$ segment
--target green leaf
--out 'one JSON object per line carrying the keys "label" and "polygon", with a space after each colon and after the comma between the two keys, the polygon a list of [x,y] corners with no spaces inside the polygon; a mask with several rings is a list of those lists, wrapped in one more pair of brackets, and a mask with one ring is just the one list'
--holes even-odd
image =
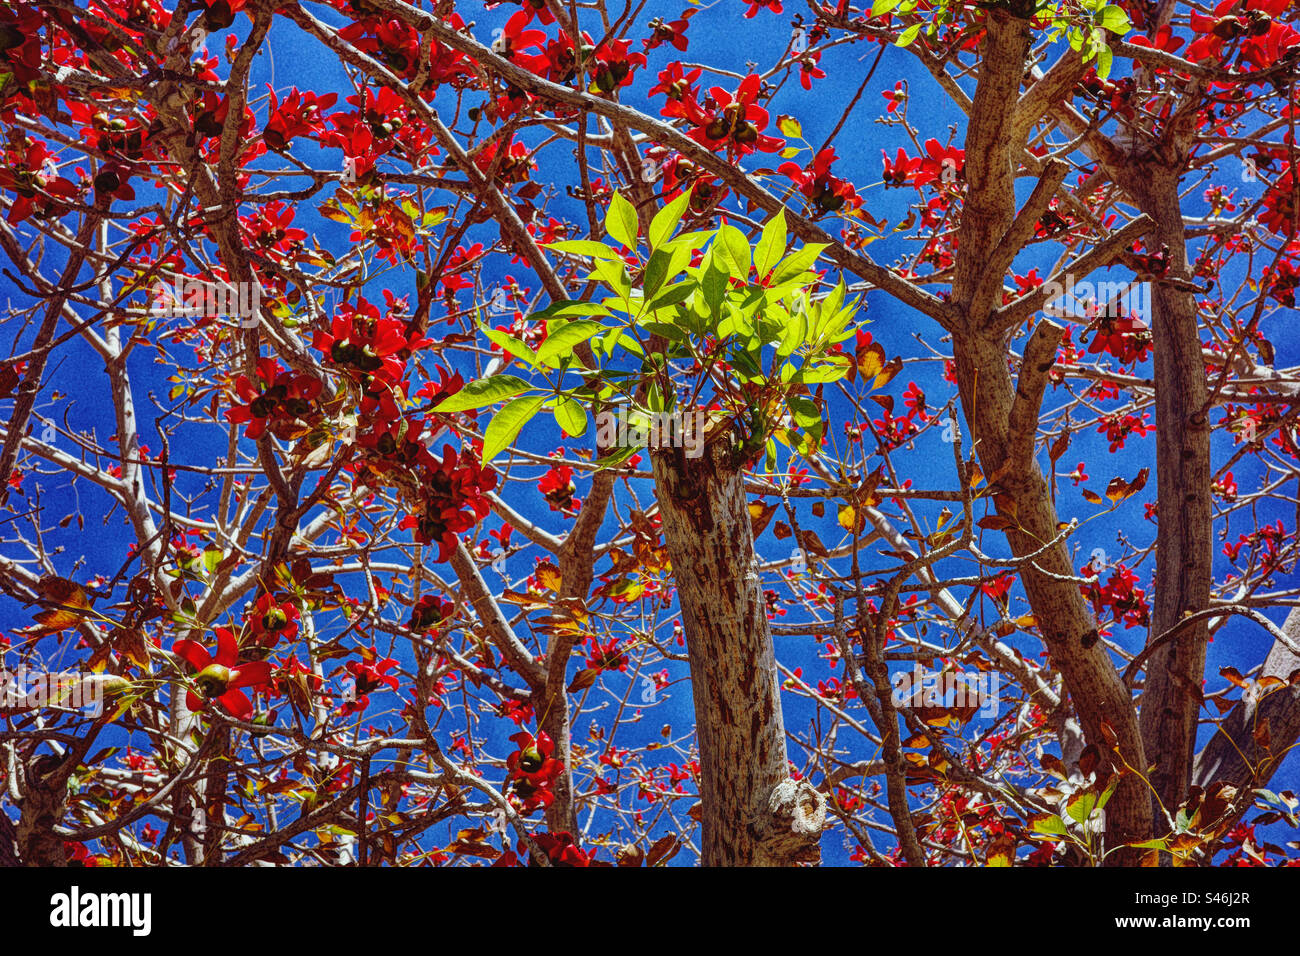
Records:
{"label": "green leaf", "polygon": [[632,204],[619,193],[614,192],[604,223],[606,232],[617,241],[631,250],[635,250],[637,246],[638,222],[636,211]]}
{"label": "green leaf", "polygon": [[728,273],[724,270],[711,268],[704,272],[701,284],[701,290],[704,306],[703,314],[712,320],[711,327],[716,327],[716,321],[720,314],[722,301],[725,297],[728,286]]}
{"label": "green leaf", "polygon": [[533,349],[521,340],[504,332],[488,327],[483,327],[482,330],[489,340],[501,347],[508,353],[533,366],[537,365],[537,356]]}
{"label": "green leaf", "polygon": [[620,259],[618,253],[607,245],[596,240],[566,240],[549,243],[546,247],[561,253],[606,259]]}
{"label": "green leaf", "polygon": [[546,320],[559,317],[588,316],[595,315],[608,316],[612,314],[608,309],[597,303],[572,300],[566,300],[554,303],[544,309],[531,314],[530,318],[534,320]]}
{"label": "green leaf", "polygon": [[1068,831],[1063,820],[1058,815],[1043,815],[1032,818],[1031,829],[1035,832],[1047,835],[1067,835]]}
{"label": "green leaf", "polygon": [[669,275],[672,257],[669,251],[661,249],[653,252],[648,261],[642,276],[641,284],[643,297],[652,298],[658,292]]}
{"label": "green leaf", "polygon": [[770,280],[771,285],[779,285],[808,270],[816,261],[821,252],[827,248],[827,244],[817,243],[808,243],[800,249],[793,252],[777,265]]}
{"label": "green leaf", "polygon": [[681,220],[691,197],[691,190],[684,191],[658,212],[653,218],[648,230],[648,240],[651,248],[656,249],[671,236]]}
{"label": "green leaf", "polygon": [[1107,6],[1102,10],[1097,22],[1101,27],[1121,36],[1131,31],[1131,24],[1128,14],[1123,8],[1113,4]]}
{"label": "green leaf", "polygon": [[[795,378],[805,384],[817,384],[835,382],[847,375],[848,367],[846,358],[842,364],[838,361],[824,361],[812,367],[806,366],[800,369]],[[837,359],[842,357],[836,355]]]}
{"label": "green leaf", "polygon": [[593,274],[608,285],[617,295],[626,300],[631,291],[632,283],[626,267],[622,261],[595,260],[593,267]]}
{"label": "green leaf", "polygon": [[907,27],[895,42],[895,46],[904,47],[909,46],[916,38],[924,24],[922,23],[917,23]]}
{"label": "green leaf", "polygon": [[580,403],[570,398],[564,398],[554,407],[554,415],[557,423],[570,436],[579,436],[585,433],[588,423],[587,413]]}
{"label": "green leaf", "polygon": [[1112,67],[1113,54],[1108,46],[1104,46],[1096,51],[1097,67],[1097,74],[1099,78],[1104,80],[1108,77]]}
{"label": "green leaf", "polygon": [[650,334],[661,336],[669,342],[675,344],[687,342],[687,335],[683,330],[674,325],[668,323],[651,321],[638,323],[640,327]]}
{"label": "green leaf", "polygon": [[744,234],[737,228],[725,223],[718,229],[718,254],[730,272],[731,276],[739,279],[743,282],[748,280],[750,268],[750,245]]}
{"label": "green leaf", "polygon": [[693,281],[683,281],[667,288],[648,304],[646,311],[652,313],[660,309],[666,308],[684,301],[696,290],[697,286]]}
{"label": "green leaf", "polygon": [[432,411],[444,413],[476,409],[491,405],[503,399],[518,395],[531,387],[529,383],[511,375],[495,375],[468,383],[458,392],[443,400]]}
{"label": "green leaf", "polygon": [[899,6],[900,0],[875,0],[872,6],[871,12],[871,16],[874,17],[890,12]]}
{"label": "green leaf", "polygon": [[758,276],[762,279],[774,266],[784,253],[787,239],[787,228],[783,207],[765,223],[759,242],[756,246],[754,254],[754,263]]}
{"label": "green leaf", "polygon": [[596,321],[588,319],[577,319],[568,321],[554,329],[548,329],[548,336],[537,351],[537,357],[540,362],[551,363],[556,360],[571,355],[575,346],[604,330],[605,326]]}
{"label": "green leaf", "polygon": [[1126,844],[1133,848],[1148,849],[1165,850],[1168,846],[1168,842],[1166,838],[1157,838],[1138,843]]}
{"label": "green leaf", "polygon": [[622,447],[602,458],[598,459],[595,463],[598,469],[603,469],[613,467],[627,460],[640,451],[639,447]]}
{"label": "green leaf", "polygon": [[788,320],[779,346],[776,353],[776,359],[781,360],[792,354],[807,338],[807,321],[806,314],[801,310],[797,310]]}
{"label": "green leaf", "polygon": [[814,427],[822,422],[821,412],[815,401],[805,396],[791,395],[788,401],[789,407],[796,424],[805,429]]}
{"label": "green leaf", "polygon": [[1119,777],[1115,776],[1111,781],[1101,795],[1096,808],[1103,811],[1116,790],[1119,782]]}
{"label": "green leaf", "polygon": [[1082,825],[1087,821],[1097,807],[1098,800],[1097,795],[1087,791],[1075,793],[1067,799],[1066,806],[1067,814],[1078,823]]}
{"label": "green leaf", "polygon": [[529,419],[533,417],[545,400],[542,396],[525,396],[514,399],[508,403],[492,418],[485,431],[482,461],[486,464],[513,442]]}
{"label": "green leaf", "polygon": [[802,138],[802,130],[800,122],[792,116],[783,115],[778,117],[777,124],[778,128],[782,134],[789,137]]}

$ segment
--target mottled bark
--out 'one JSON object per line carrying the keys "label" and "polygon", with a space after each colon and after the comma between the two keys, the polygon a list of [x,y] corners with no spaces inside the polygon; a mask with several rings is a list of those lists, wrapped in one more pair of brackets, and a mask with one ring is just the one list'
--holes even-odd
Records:
{"label": "mottled bark", "polygon": [[[548,644],[547,659],[548,667],[545,687],[534,695],[534,709],[539,715],[540,727],[554,740],[556,757],[564,762],[564,771],[554,782],[552,789],[555,799],[546,810],[547,827],[553,832],[570,832],[577,837],[579,832],[572,783],[571,715],[566,684],[568,661],[580,635],[554,634]],[[594,577],[594,550],[595,536],[606,513],[614,482],[614,472],[604,471],[594,475],[591,490],[560,552],[561,598],[585,601]]]}
{"label": "mottled bark", "polygon": [[21,861],[18,852],[15,827],[4,812],[0,810],[0,868],[21,866]]}
{"label": "mottled bark", "polygon": [[16,828],[15,838],[18,858],[27,866],[67,866],[68,859],[65,841],[53,831],[61,823],[66,805],[68,772],[59,758],[47,754],[36,758],[26,767],[20,818]]}
{"label": "mottled bark", "polygon": [[[1207,382],[1201,349],[1196,302],[1190,290],[1177,173],[1166,169],[1150,169],[1127,185],[1154,224],[1148,245],[1155,251],[1165,248],[1168,260],[1167,281],[1153,282],[1152,303],[1156,421],[1156,475],[1158,490],[1158,525],[1151,635],[1164,634],[1187,614],[1208,608],[1213,578],[1210,437]],[[1192,773],[1196,733],[1209,632],[1208,621],[1186,628],[1173,640],[1153,652],[1147,663],[1139,718],[1145,749],[1154,765],[1149,778],[1158,798],[1170,812],[1185,800]]]}
{"label": "mottled bark", "polygon": [[778,865],[818,859],[822,795],[790,782],[775,657],[761,584],[754,566],[755,554],[743,478],[726,438],[709,442],[700,458],[687,458],[682,449],[660,449],[651,454],[666,543],[679,595],[688,650],[701,769],[702,863],[707,866]]}

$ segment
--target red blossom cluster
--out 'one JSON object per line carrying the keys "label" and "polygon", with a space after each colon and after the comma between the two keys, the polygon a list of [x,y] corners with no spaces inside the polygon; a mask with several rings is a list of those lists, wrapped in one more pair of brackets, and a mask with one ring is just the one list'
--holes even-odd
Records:
{"label": "red blossom cluster", "polygon": [[[1126,629],[1138,626],[1149,627],[1149,603],[1145,590],[1136,586],[1141,579],[1132,569],[1121,563],[1116,565],[1108,581],[1103,585],[1098,577],[1097,583],[1081,585],[1080,590],[1091,602],[1096,616],[1099,620],[1108,612],[1115,623],[1123,623]],[[1091,577],[1098,576],[1102,569],[1094,568],[1091,561],[1080,570],[1080,576]]]}
{"label": "red blossom cluster", "polygon": [[792,180],[798,186],[800,191],[812,204],[818,215],[841,211],[846,205],[849,211],[861,208],[862,201],[852,184],[831,174],[831,166],[837,158],[833,147],[818,152],[811,165],[802,168],[791,162],[783,163],[777,170]]}
{"label": "red blossom cluster", "polygon": [[322,387],[320,380],[309,374],[284,370],[274,358],[263,357],[257,360],[255,379],[242,374],[236,379],[234,392],[245,404],[233,406],[226,411],[226,419],[237,424],[248,423],[244,434],[255,441],[268,431],[282,439],[296,437],[308,431],[320,420],[319,397]]}
{"label": "red blossom cluster", "polygon": [[507,782],[513,784],[512,797],[517,799],[524,813],[541,807],[548,807],[554,800],[553,785],[564,769],[563,762],[554,758],[554,741],[542,730],[535,736],[525,731],[520,731],[509,738],[517,744],[517,750],[507,758]]}

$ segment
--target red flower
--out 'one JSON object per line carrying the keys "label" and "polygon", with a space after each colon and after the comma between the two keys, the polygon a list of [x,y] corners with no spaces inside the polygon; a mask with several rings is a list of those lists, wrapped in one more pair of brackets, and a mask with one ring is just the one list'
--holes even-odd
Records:
{"label": "red flower", "polygon": [[1106,435],[1110,442],[1109,451],[1113,453],[1123,448],[1128,436],[1133,433],[1144,436],[1155,428],[1144,424],[1150,416],[1144,412],[1140,418],[1131,414],[1117,414],[1101,417],[1098,431]]}
{"label": "red flower", "polygon": [[829,147],[818,153],[811,165],[802,169],[794,163],[788,162],[781,165],[777,171],[788,177],[798,185],[801,193],[813,203],[819,215],[840,210],[847,204],[850,210],[860,208],[862,201],[852,184],[831,174],[830,168],[837,158],[834,149]]}
{"label": "red flower", "polygon": [[436,626],[451,618],[455,612],[455,605],[451,602],[443,600],[434,595],[424,595],[413,607],[411,617],[407,625],[410,630],[423,631]]}
{"label": "red flower", "polygon": [[407,516],[401,524],[402,528],[415,528],[417,540],[427,544],[436,542],[439,546],[437,562],[445,561],[457,543],[457,534],[468,529],[488,512],[490,505],[482,495],[496,485],[496,472],[484,468],[463,448],[459,458],[450,445],[445,445],[442,460],[421,475],[421,511]]}
{"label": "red flower", "polygon": [[914,178],[920,166],[921,161],[907,156],[905,150],[899,147],[895,160],[891,162],[886,152],[882,149],[884,184],[886,188],[905,186]]}
{"label": "red flower", "polygon": [[907,96],[903,81],[899,80],[896,84],[893,90],[882,92],[882,96],[887,100],[887,112],[894,113],[900,106],[906,102]]}
{"label": "red flower", "polygon": [[525,730],[512,735],[509,739],[518,745],[518,749],[507,758],[507,782],[513,782],[515,795],[521,800],[525,813],[540,807],[549,806],[555,799],[551,789],[556,778],[563,774],[564,766],[562,762],[553,758],[554,743],[545,732],[539,731],[536,738]]}
{"label": "red flower", "polygon": [[1149,328],[1135,316],[1131,315],[1113,318],[1105,316],[1097,318],[1093,326],[1095,333],[1088,349],[1089,353],[1097,354],[1107,352],[1126,364],[1136,361],[1144,361],[1154,342]]}
{"label": "red flower", "polygon": [[599,643],[595,638],[590,638],[587,643],[588,655],[586,663],[587,668],[600,671],[609,670],[617,670],[624,673],[629,665],[627,654],[618,648],[619,638],[614,638],[604,644]]}
{"label": "red flower", "polygon": [[[590,863],[590,855],[578,848],[571,833],[564,831],[553,833],[538,833],[532,838],[546,854],[553,867],[588,867]],[[521,843],[520,851],[527,859],[526,844]]]}
{"label": "red flower", "polygon": [[668,101],[660,111],[660,115],[667,117],[688,117],[691,113],[686,104],[691,104],[691,109],[698,110],[698,91],[694,84],[702,76],[702,68],[696,67],[689,74],[684,71],[680,61],[672,61],[666,69],[659,72],[658,77],[659,82],[649,90],[648,95],[664,94]]}
{"label": "red flower", "polygon": [[0,46],[0,72],[12,72],[17,92],[27,91],[29,83],[38,79],[42,60],[42,44],[41,39],[45,24],[40,10],[35,5],[7,4],[0,8],[0,38],[4,39]]}
{"label": "red flower", "polygon": [[459,372],[453,372],[438,366],[438,382],[429,381],[415,394],[428,400],[429,408],[435,407],[443,400],[459,392],[464,385],[464,380]]}
{"label": "red flower", "polygon": [[14,192],[16,196],[6,220],[13,224],[22,222],[35,212],[41,218],[56,216],[66,211],[66,207],[59,199],[74,199],[79,191],[72,182],[56,175],[55,157],[48,150],[45,143],[38,141],[25,141],[19,136],[17,144],[4,150],[4,162],[0,169],[0,187]]}
{"label": "red flower", "polygon": [[268,83],[270,116],[263,132],[263,139],[271,149],[282,149],[295,137],[303,135],[321,136],[327,132],[321,112],[330,108],[337,102],[337,94],[331,92],[321,97],[310,91],[303,93],[294,86],[282,104]]}
{"label": "red flower", "polygon": [[633,67],[638,66],[644,68],[647,64],[644,53],[627,53],[631,40],[614,40],[602,45],[595,53],[595,64],[590,70],[590,92],[600,94],[610,93],[619,88],[629,86],[633,81]]}
{"label": "red flower", "polygon": [[696,126],[687,135],[702,145],[715,150],[725,145],[730,155],[745,155],[753,151],[776,152],[784,148],[784,141],[762,134],[769,120],[767,111],[758,106],[756,102],[761,89],[761,79],[758,74],[749,74],[741,83],[734,95],[720,87],[713,87],[710,92],[713,108],[707,111],[697,103],[686,101],[686,116]]}
{"label": "red flower", "polygon": [[827,73],[818,66],[821,56],[821,50],[811,50],[799,56],[800,70],[800,84],[804,90],[811,90],[811,80],[825,78]]}
{"label": "red flower", "polygon": [[233,716],[241,720],[248,720],[253,714],[252,703],[240,688],[264,685],[270,680],[271,666],[267,661],[243,662],[238,661],[239,647],[233,631],[218,627],[215,631],[218,641],[217,653],[213,656],[198,643],[190,640],[178,640],[173,646],[173,652],[192,666],[196,672],[192,680],[193,689],[187,690],[187,707],[192,711],[202,711],[209,700],[216,700]]}
{"label": "red flower", "polygon": [[1008,594],[1015,581],[1015,575],[1009,572],[1005,572],[988,581],[981,585],[981,591],[1002,606],[1006,607]]}
{"label": "red flower", "polygon": [[781,14],[783,11],[781,0],[746,0],[750,5],[748,10],[745,15],[745,18],[754,18],[760,9],[766,9],[775,14]]}
{"label": "red flower", "polygon": [[[1134,586],[1140,579],[1136,573],[1121,563],[1116,568],[1106,585],[1094,584],[1081,586],[1081,590],[1091,601],[1098,619],[1109,609],[1113,622],[1122,622],[1126,629],[1149,625],[1149,606],[1145,591]],[[1089,577],[1098,572],[1089,563],[1080,572]]]}
{"label": "red flower", "polygon": [[915,181],[917,186],[936,181],[947,183],[956,182],[961,176],[964,169],[964,150],[951,146],[945,147],[940,145],[937,139],[931,138],[925,142],[926,155],[921,158]]}
{"label": "red flower", "polygon": [[366,385],[376,374],[391,385],[402,380],[406,361],[413,351],[428,343],[415,332],[408,333],[406,323],[396,318],[381,318],[377,306],[360,297],[355,306],[345,303],[340,307],[331,324],[329,332],[317,331],[312,346],[327,355],[332,363],[350,370],[356,379]]}
{"label": "red flower", "polygon": [[1265,195],[1263,201],[1265,209],[1260,212],[1259,220],[1275,234],[1284,235],[1291,233],[1300,214],[1297,205],[1297,182],[1294,171],[1288,166]]}
{"label": "red flower", "polygon": [[277,602],[271,592],[264,592],[258,599],[249,617],[251,637],[263,647],[273,647],[281,640],[293,640],[297,636],[299,628],[298,620],[300,615],[299,608],[291,602]]}
{"label": "red flower", "polygon": [[926,410],[926,399],[925,394],[915,382],[910,382],[904,394],[904,402],[908,410],[908,418],[916,417],[923,423],[929,421],[929,416]]}
{"label": "red flower", "polygon": [[[535,15],[541,25],[549,25],[555,22],[554,16],[550,11],[544,0],[506,0],[506,2],[516,3],[521,6],[522,12],[526,18],[524,22],[529,22]],[[494,3],[484,4],[488,9],[492,9],[500,4]]]}
{"label": "red flower", "polygon": [[572,481],[572,468],[562,465],[553,465],[538,482],[538,489],[548,502],[552,511],[570,512],[576,509],[581,503],[575,503],[574,496],[576,488]]}
{"label": "red flower", "polygon": [[1152,39],[1140,34],[1132,36],[1129,40],[1133,45],[1157,49],[1167,52],[1174,53],[1182,46],[1185,41],[1173,35],[1170,26],[1166,25],[1161,27]]}
{"label": "red flower", "polygon": [[529,147],[522,142],[512,141],[505,149],[500,162],[496,159],[501,150],[502,139],[491,139],[474,154],[474,161],[477,168],[486,175],[495,165],[496,171],[495,176],[497,183],[509,184],[527,181],[537,164],[531,159]]}
{"label": "red flower", "polygon": [[322,388],[320,381],[309,375],[283,371],[274,358],[264,357],[257,360],[258,382],[256,386],[247,376],[241,375],[236,379],[235,394],[248,404],[231,407],[226,412],[226,418],[234,424],[249,422],[246,432],[248,438],[256,440],[271,426],[274,433],[281,437],[289,437],[306,428],[303,422],[319,413],[315,401]]}
{"label": "red flower", "polygon": [[398,677],[387,673],[398,666],[398,661],[390,658],[379,659],[376,648],[361,648],[362,661],[349,661],[345,666],[346,671],[351,675],[355,683],[356,698],[345,702],[341,710],[344,715],[364,711],[369,705],[368,695],[382,686],[386,686],[393,691],[398,691]]}
{"label": "red flower", "polygon": [[678,50],[683,52],[687,50],[689,41],[685,35],[689,22],[689,18],[695,14],[695,10],[683,11],[682,17],[677,20],[667,22],[657,17],[651,20],[648,25],[651,31],[651,37],[642,40],[644,50],[648,52],[665,43],[669,44]]}

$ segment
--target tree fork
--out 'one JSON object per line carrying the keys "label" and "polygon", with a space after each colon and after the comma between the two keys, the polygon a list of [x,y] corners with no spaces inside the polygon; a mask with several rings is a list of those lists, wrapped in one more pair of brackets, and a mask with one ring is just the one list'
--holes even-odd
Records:
{"label": "tree fork", "polygon": [[[1101,641],[1094,620],[1074,578],[1075,571],[1063,540],[1021,568],[1022,580],[1042,636],[1056,668],[1061,672],[1089,742],[1109,753],[1103,723],[1114,732],[1121,757],[1133,769],[1145,774],[1147,763],[1133,700]],[[1047,484],[1033,456],[1017,461],[1012,456],[1013,445],[1021,443],[1022,437],[1011,434],[1012,411],[1017,396],[1001,343],[979,333],[954,338],[954,353],[963,407],[985,475],[990,475],[998,512],[1012,523],[1005,533],[1013,554],[1018,557],[1037,553],[1057,535],[1058,518]],[[1154,811],[1145,782],[1130,772],[1121,781],[1107,809],[1107,847],[1111,849],[1149,837]],[[1109,863],[1135,864],[1138,851],[1119,850],[1107,858]]]}

